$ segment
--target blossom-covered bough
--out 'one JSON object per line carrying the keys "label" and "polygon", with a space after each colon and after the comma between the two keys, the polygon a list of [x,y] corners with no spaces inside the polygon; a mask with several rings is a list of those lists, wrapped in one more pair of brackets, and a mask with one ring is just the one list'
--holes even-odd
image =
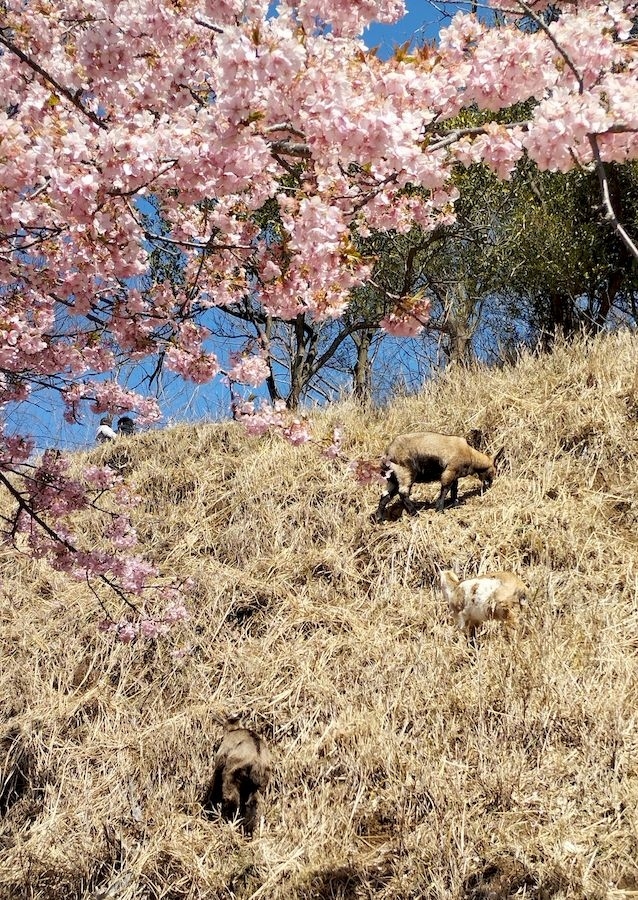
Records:
{"label": "blossom-covered bough", "polygon": [[[206,311],[235,304],[249,295],[268,315],[291,319],[302,313],[319,321],[344,315],[352,291],[368,279],[373,261],[358,254],[356,239],[377,230],[433,229],[452,220],[457,193],[451,177],[456,166],[483,162],[506,179],[524,153],[544,169],[596,168],[608,221],[636,258],[638,247],[612,209],[604,164],[638,157],[637,53],[630,36],[634,7],[619,0],[554,3],[555,16],[545,16],[544,4],[507,0],[497,23],[460,11],[434,46],[402,51],[383,62],[360,38],[369,21],[395,21],[405,12],[402,0],[282,0],[273,16],[268,0],[5,0],[0,9],[0,401],[6,409],[43,385],[57,389],[71,419],[80,418],[87,402],[94,413],[136,412],[138,422],[154,422],[161,414],[153,400],[123,389],[111,374],[120,363],[160,359],[166,367],[200,384],[223,372],[221,363],[207,350]],[[56,456],[46,453],[26,480],[23,467],[33,456],[28,436],[9,435],[3,425],[0,454],[0,480],[18,509],[7,516],[7,535],[29,534],[34,552],[45,553],[58,567],[103,578],[124,596],[143,596],[155,575],[138,562],[127,572],[121,554],[81,550],[51,516],[68,516],[90,503],[90,478],[71,480]],[[427,320],[428,298],[405,296],[380,324],[397,335],[417,334]],[[531,117],[508,125],[492,123],[469,128],[454,127],[454,118],[467,107],[496,111],[530,99]],[[254,384],[268,375],[268,340],[264,332],[260,354],[233,358],[225,369],[232,380]],[[180,279],[138,280],[149,273],[149,253],[174,250],[180,261]],[[299,444],[304,425],[285,421],[282,409],[260,414]],[[174,613],[151,624],[130,626],[155,637]],[[63,508],[54,510],[44,485],[55,485]],[[128,501],[120,484],[120,509]]]}

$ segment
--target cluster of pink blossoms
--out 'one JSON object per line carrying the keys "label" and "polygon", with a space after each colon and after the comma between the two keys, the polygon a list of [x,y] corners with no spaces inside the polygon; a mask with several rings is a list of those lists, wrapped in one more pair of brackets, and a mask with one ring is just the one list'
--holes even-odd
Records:
{"label": "cluster of pink blossoms", "polygon": [[323,455],[330,459],[336,459],[342,454],[342,446],[344,434],[343,426],[338,425],[334,427],[332,437],[332,443],[323,450]]}
{"label": "cluster of pink blossoms", "polygon": [[116,409],[118,412],[135,411],[140,425],[155,422],[162,417],[156,398],[146,397],[123,388],[114,379],[100,382],[91,379],[84,382],[74,384],[64,392],[63,398],[66,405],[65,420],[72,422],[82,419],[82,405],[89,401],[91,410],[95,415]]}
{"label": "cluster of pink blossoms", "polygon": [[155,617],[143,617],[134,621],[124,618],[116,622],[109,619],[103,621],[100,626],[100,630],[106,633],[114,634],[121,643],[128,644],[139,638],[153,640],[168,634],[174,625],[188,621],[190,614],[183,603],[172,603],[167,606],[161,614]]}
{"label": "cluster of pink blossoms", "polygon": [[[143,598],[150,590],[166,599],[167,605],[161,616],[153,619],[138,615],[139,621],[127,621],[122,629],[122,641],[132,629],[150,637],[154,627],[157,635],[166,634],[171,627],[187,618],[182,591],[168,580],[161,580],[157,568],[133,552],[138,547],[137,535],[130,516],[139,498],[132,495],[120,476],[108,466],[88,465],[78,478],[70,476],[70,460],[53,450],[47,450],[36,464],[29,462],[32,446],[21,439],[4,437],[0,442],[2,453],[0,476],[6,488],[17,503],[14,514],[3,536],[10,544],[19,541],[22,548],[26,545],[35,558],[44,558],[57,570],[77,581],[94,579],[109,591],[110,601],[100,601],[109,605],[115,600],[134,607],[130,597]],[[102,524],[102,545],[85,548],[81,536],[75,536],[69,526],[75,514],[93,509],[95,524]],[[3,471],[13,472],[11,480],[5,478]]]}
{"label": "cluster of pink blossoms", "polygon": [[270,373],[270,367],[266,358],[262,355],[248,355],[232,354],[230,359],[231,367],[226,375],[230,381],[238,382],[256,387],[260,385],[266,379]]}
{"label": "cluster of pink blossoms", "polygon": [[165,353],[166,364],[169,369],[196,383],[205,383],[213,379],[219,371],[219,366],[215,356],[205,351],[204,342],[210,333],[208,329],[187,321],[179,326],[175,339],[175,343],[169,346]]}
{"label": "cluster of pink blossoms", "polygon": [[429,317],[430,303],[429,299],[420,294],[412,297],[402,299],[394,312],[387,314],[381,322],[381,326],[389,333],[398,337],[412,337],[418,335],[426,325]]}
{"label": "cluster of pink blossoms", "polygon": [[381,466],[379,458],[375,460],[355,459],[349,464],[348,469],[358,483],[364,486],[384,481],[381,472]]}
{"label": "cluster of pink blossoms", "polygon": [[247,401],[237,405],[235,415],[236,419],[243,424],[248,434],[255,436],[261,436],[269,432],[278,434],[295,446],[307,443],[311,438],[309,426],[304,417],[290,411],[283,400],[276,400],[272,406],[264,402]]}

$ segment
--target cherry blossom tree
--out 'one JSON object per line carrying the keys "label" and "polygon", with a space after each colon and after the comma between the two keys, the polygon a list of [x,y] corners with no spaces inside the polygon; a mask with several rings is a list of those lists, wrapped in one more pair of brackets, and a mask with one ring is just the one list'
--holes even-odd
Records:
{"label": "cherry blossom tree", "polygon": [[[637,50],[630,36],[634,6],[621,0],[558,2],[552,22],[543,15],[545,4],[508,0],[495,25],[460,11],[433,47],[401,51],[383,62],[360,39],[369,21],[396,21],[404,12],[403,0],[282,0],[272,16],[268,0],[4,0],[0,10],[0,244],[0,404],[16,404],[43,384],[58,391],[70,418],[81,416],[87,404],[93,412],[136,411],[140,420],[153,421],[161,414],[154,402],[120,387],[113,375],[118,363],[160,357],[168,368],[199,384],[216,377],[223,367],[207,349],[206,311],[252,298],[268,313],[290,321],[301,314],[319,323],[344,315],[353,289],[365,284],[374,263],[356,250],[355,237],[386,230],[402,233],[417,225],[427,231],[453,220],[457,194],[451,177],[455,167],[482,161],[505,179],[524,153],[543,169],[565,171],[578,165],[596,171],[607,218],[635,258],[638,248],[613,208],[605,164],[638,156]],[[0,480],[16,506],[7,523],[8,536],[28,535],[33,549],[69,571],[90,573],[127,594],[142,595],[155,575],[137,561],[130,570],[118,569],[116,553],[84,551],[60,525],[53,533],[50,516],[67,517],[94,501],[89,476],[73,481],[51,453],[33,465],[28,435],[13,435],[0,431]],[[459,128],[450,124],[464,107],[498,110],[529,99],[532,112],[524,121]],[[182,277],[179,287],[157,280],[147,291],[134,288],[158,246],[180,254]],[[397,336],[418,334],[428,313],[427,301],[406,296],[381,324]],[[268,374],[267,346],[262,356],[232,360],[232,376],[252,383]],[[157,635],[171,612],[149,619],[140,633]],[[301,441],[303,426],[287,420],[282,426],[292,441]],[[277,207],[265,229],[255,214],[267,204]],[[118,532],[127,543],[132,532],[125,523]],[[534,23],[535,30],[519,28],[521,19]]]}

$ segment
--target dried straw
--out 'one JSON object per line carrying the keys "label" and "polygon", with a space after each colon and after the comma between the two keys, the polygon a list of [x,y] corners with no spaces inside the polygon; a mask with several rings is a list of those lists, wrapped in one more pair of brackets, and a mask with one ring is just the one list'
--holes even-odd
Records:
{"label": "dried straw", "polygon": [[[630,898],[638,893],[638,739],[636,734],[638,621],[638,451],[637,338],[626,331],[520,360],[504,369],[451,369],[421,392],[375,412],[347,402],[312,415],[315,432],[328,441],[334,424],[344,424],[348,457],[378,457],[394,433],[425,426],[475,436],[491,452],[505,445],[507,464],[491,490],[481,496],[472,480],[461,482],[460,504],[441,515],[433,510],[436,485],[415,488],[420,514],[372,524],[380,488],[357,486],[343,460],[329,461],[315,445],[296,449],[275,438],[249,439],[236,424],[178,428],[128,438],[92,453],[94,462],[110,458],[144,499],[135,519],[146,552],[169,574],[193,578],[190,623],[157,644],[123,646],[96,630],[102,613],[88,589],[13,551],[1,551],[3,651],[0,685],[0,897],[15,900],[180,900],[184,898],[412,898],[547,897]],[[220,717],[238,708],[271,745],[276,765],[259,830],[249,842],[235,825],[205,818],[200,807],[221,733]],[[530,606],[520,631],[508,642],[496,622],[486,625],[473,648],[453,626],[435,583],[440,566],[454,566],[462,577],[503,567],[519,573],[530,587]]]}

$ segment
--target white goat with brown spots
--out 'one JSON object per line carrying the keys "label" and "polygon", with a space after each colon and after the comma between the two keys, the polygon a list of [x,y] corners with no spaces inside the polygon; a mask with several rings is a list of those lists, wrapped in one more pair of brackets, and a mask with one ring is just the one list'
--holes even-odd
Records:
{"label": "white goat with brown spots", "polygon": [[517,624],[520,607],[525,605],[528,589],[525,583],[516,575],[510,572],[497,572],[478,576],[461,581],[453,571],[447,570],[440,573],[441,588],[456,622],[466,633],[469,638],[473,638],[477,627],[488,620],[502,621],[509,629]]}

